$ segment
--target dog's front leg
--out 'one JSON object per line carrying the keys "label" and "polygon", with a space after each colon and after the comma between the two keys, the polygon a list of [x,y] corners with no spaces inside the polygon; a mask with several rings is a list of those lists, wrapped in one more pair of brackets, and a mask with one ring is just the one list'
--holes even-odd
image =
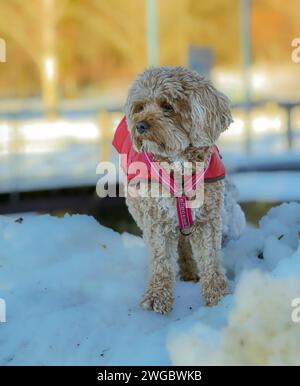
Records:
{"label": "dog's front leg", "polygon": [[149,270],[149,277],[147,286],[144,295],[141,300],[141,306],[146,309],[153,310],[158,313],[165,314],[169,313],[172,309],[172,305],[174,300],[175,272],[175,263],[177,256],[177,246],[178,240],[173,236],[168,237],[164,234],[164,230],[155,224],[156,225],[143,234],[148,247],[150,263]]}
{"label": "dog's front leg", "polygon": [[191,236],[191,242],[194,258],[198,266],[200,273],[200,283],[202,288],[202,292],[205,304],[209,306],[215,305],[228,291],[228,287],[221,259],[221,221],[217,220],[203,224],[196,224],[195,229]]}

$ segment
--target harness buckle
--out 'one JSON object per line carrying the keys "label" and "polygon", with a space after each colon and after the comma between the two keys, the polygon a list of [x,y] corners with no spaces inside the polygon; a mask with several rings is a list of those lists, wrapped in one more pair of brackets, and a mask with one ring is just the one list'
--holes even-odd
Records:
{"label": "harness buckle", "polygon": [[192,234],[193,232],[193,226],[189,227],[188,227],[181,229],[180,228],[180,233],[184,236],[188,236]]}

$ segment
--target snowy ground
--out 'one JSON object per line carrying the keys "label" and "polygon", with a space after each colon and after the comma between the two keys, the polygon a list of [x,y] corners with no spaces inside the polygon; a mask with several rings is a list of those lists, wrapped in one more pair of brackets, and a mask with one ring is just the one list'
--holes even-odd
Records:
{"label": "snowy ground", "polygon": [[144,245],[140,238],[127,234],[121,235],[100,225],[91,217],[80,215],[66,216],[62,219],[47,215],[39,216],[26,216],[21,224],[8,217],[0,216],[0,297],[6,301],[6,323],[0,323],[0,364],[72,364],[112,365],[197,364],[300,364],[300,323],[296,323],[300,310],[295,309],[296,321],[292,321],[292,300],[300,297],[300,254],[299,241],[300,219],[300,205],[292,202],[273,209],[261,220],[259,229],[246,229],[239,240],[231,241],[224,250],[224,258],[233,293],[225,297],[218,306],[211,308],[204,307],[197,284],[177,282],[175,308],[169,316],[163,316],[139,309],[138,303],[146,278],[146,255]]}
{"label": "snowy ground", "polygon": [[251,201],[255,202],[270,202],[293,201],[300,201],[300,171],[279,171],[275,172],[256,172],[238,173],[230,175],[231,181],[238,187],[239,193],[239,202],[247,202]]}

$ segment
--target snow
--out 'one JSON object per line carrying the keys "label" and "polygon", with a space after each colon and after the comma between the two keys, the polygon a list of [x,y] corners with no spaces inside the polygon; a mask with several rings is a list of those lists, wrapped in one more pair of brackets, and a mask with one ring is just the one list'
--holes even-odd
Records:
{"label": "snow", "polygon": [[1,163],[0,164],[0,193],[8,193],[12,191],[28,191],[54,188],[63,188],[75,186],[95,185],[98,178],[96,174],[96,166],[100,160],[99,144],[72,144],[68,146],[60,148],[55,147],[53,151],[43,152],[32,154],[8,154],[0,156]]}
{"label": "snow", "polygon": [[291,321],[291,300],[300,296],[300,250],[299,246],[300,214],[300,204],[290,203],[272,209],[260,222],[258,229],[246,228],[239,239],[229,241],[224,250],[224,259],[232,291],[217,306],[210,308],[203,306],[198,284],[177,282],[174,309],[169,316],[162,316],[139,308],[138,301],[143,291],[147,275],[146,253],[143,241],[138,237],[125,233],[121,235],[98,224],[94,218],[82,215],[65,215],[64,219],[48,215],[26,216],[20,224],[10,217],[0,216],[0,297],[6,301],[6,323],[0,323],[0,364],[128,365],[201,364],[300,364],[300,325]]}
{"label": "snow", "polygon": [[[97,175],[97,166],[101,160],[101,149],[99,143],[93,144],[84,144],[72,143],[65,145],[61,145],[55,144],[52,149],[47,142],[47,151],[42,151],[30,154],[25,153],[15,154],[6,154],[2,155],[0,150],[0,193],[8,193],[16,191],[22,191],[20,192],[48,189],[89,186],[95,186],[100,177],[99,172]],[[118,171],[119,161],[118,155],[110,143],[109,150],[112,162],[116,165]]]}
{"label": "snow", "polygon": [[[293,309],[291,305],[293,300],[300,297],[300,249],[299,240],[300,218],[300,205],[296,203],[291,203],[272,208],[269,212],[260,222],[259,229],[247,229],[239,240],[232,240],[226,247],[224,251],[224,259],[228,274],[231,279],[232,294],[224,298],[219,305],[211,309],[199,309],[192,318],[188,318],[179,325],[174,328],[168,340],[168,346],[173,365],[300,365],[300,329],[299,323],[294,322],[291,317]],[[261,253],[264,259],[256,258]]]}
{"label": "snow", "polygon": [[274,202],[299,200],[300,194],[300,171],[278,171],[276,172],[252,172],[231,174],[230,178],[234,184],[238,187],[239,193],[239,201],[242,202],[256,201],[265,202]]}
{"label": "snow", "polygon": [[253,146],[251,154],[245,153],[239,146],[221,145],[221,150],[226,169],[231,179],[237,187],[239,191],[239,202],[257,201],[260,202],[269,202],[298,201],[300,196],[300,184],[298,183],[300,176],[300,154],[298,145],[294,144],[295,149],[291,150],[278,150],[270,148],[270,144],[266,136],[266,140],[261,142],[258,146]]}
{"label": "snow", "polygon": [[92,217],[79,215],[67,216],[61,219],[47,215],[25,217],[22,223],[16,223],[11,218],[0,216],[0,297],[6,301],[7,309],[6,323],[0,325],[0,364],[155,364],[159,362],[168,363],[168,354],[164,344],[169,323],[192,312],[188,306],[195,308],[200,307],[200,296],[191,297],[195,287],[191,284],[182,284],[178,289],[180,296],[173,314],[169,317],[165,317],[143,311],[138,307],[138,298],[142,293],[146,277],[145,251],[143,242],[140,238],[127,234],[121,235],[98,224]]}
{"label": "snow", "polygon": [[221,144],[220,148],[222,152],[222,156],[228,170],[234,172],[238,168],[250,168],[257,167],[262,165],[266,167],[272,167],[274,164],[283,166],[284,165],[299,165],[300,158],[299,147],[294,144],[294,150],[287,150],[281,149],[277,151],[270,149],[263,141],[258,148],[254,147],[250,154],[244,151],[242,147],[243,143],[240,143],[241,148],[238,148],[237,143],[233,146]]}
{"label": "snow", "polygon": [[[168,344],[173,364],[190,365],[300,365],[299,348],[300,334],[299,325],[291,320],[291,299],[296,298],[300,291],[300,280],[293,277],[277,280],[259,271],[251,271],[244,275],[236,289],[234,298],[224,300],[222,305],[211,311],[214,319],[220,318],[217,311],[228,313],[230,311],[226,325],[220,328],[211,327],[205,319],[189,325],[185,323],[186,332],[181,331],[171,339]],[[234,299],[234,306],[230,305]]]}

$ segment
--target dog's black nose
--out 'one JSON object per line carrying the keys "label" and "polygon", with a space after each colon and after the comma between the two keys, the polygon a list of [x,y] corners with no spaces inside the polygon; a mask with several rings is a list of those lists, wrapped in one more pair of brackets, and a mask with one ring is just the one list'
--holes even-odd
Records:
{"label": "dog's black nose", "polygon": [[143,134],[144,133],[150,128],[150,124],[148,122],[144,121],[141,121],[137,122],[136,128],[139,134]]}

